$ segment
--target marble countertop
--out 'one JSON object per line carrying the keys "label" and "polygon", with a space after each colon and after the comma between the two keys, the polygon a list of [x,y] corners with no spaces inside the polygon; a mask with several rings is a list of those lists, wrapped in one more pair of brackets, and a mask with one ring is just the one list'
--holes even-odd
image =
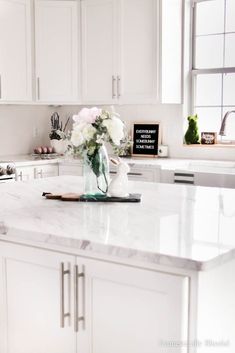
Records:
{"label": "marble countertop", "polygon": [[139,182],[130,182],[130,191],[142,193],[142,202],[138,204],[64,202],[53,200],[46,200],[41,196],[42,192],[81,192],[83,188],[83,179],[79,177],[64,176],[45,179],[40,179],[30,182],[14,183],[0,185],[1,198],[0,215],[0,240],[13,240],[45,247],[54,245],[61,247],[66,251],[73,249],[97,253],[102,255],[136,260],[151,264],[158,264],[178,268],[183,268],[198,271],[208,269],[221,263],[235,258],[235,190]]}
{"label": "marble countertop", "polygon": [[0,165],[2,161],[3,162],[14,162],[16,166],[26,166],[37,165],[54,164],[59,162],[63,157],[56,158],[50,159],[46,159],[36,158],[31,155],[3,155],[5,156],[0,156]]}

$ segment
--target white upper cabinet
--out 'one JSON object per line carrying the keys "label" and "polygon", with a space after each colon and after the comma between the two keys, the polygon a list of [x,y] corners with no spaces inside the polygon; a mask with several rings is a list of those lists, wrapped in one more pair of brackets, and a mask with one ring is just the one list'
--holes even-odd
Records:
{"label": "white upper cabinet", "polygon": [[151,103],[156,102],[157,96],[157,21],[157,2],[154,0],[120,0],[120,43],[119,52],[121,53],[118,77],[118,94],[121,103]]}
{"label": "white upper cabinet", "polygon": [[82,23],[83,83],[82,81],[83,101],[86,103],[151,103],[156,101],[157,95],[157,12],[155,0],[84,0],[82,3]]}
{"label": "white upper cabinet", "polygon": [[87,0],[82,2],[82,99],[84,103],[98,104],[101,103],[115,103],[117,100],[117,59],[118,54],[117,41],[117,0]]}
{"label": "white upper cabinet", "polygon": [[76,1],[43,1],[37,0],[35,4],[35,29],[36,51],[36,96],[38,101],[47,102],[69,102],[78,101],[78,9]]}
{"label": "white upper cabinet", "polygon": [[32,66],[31,59],[32,55],[31,48],[31,15],[30,0],[0,0],[0,101],[7,102],[12,101],[30,101],[32,98]]}
{"label": "white upper cabinet", "polygon": [[183,42],[182,38],[183,28],[183,0],[165,0],[161,2],[161,103],[172,104],[182,104],[182,80]]}

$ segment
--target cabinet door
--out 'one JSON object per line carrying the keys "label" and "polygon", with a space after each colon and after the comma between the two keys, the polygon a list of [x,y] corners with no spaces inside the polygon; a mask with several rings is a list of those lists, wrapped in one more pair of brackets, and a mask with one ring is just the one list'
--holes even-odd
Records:
{"label": "cabinet door", "polygon": [[[60,263],[65,262],[65,269],[69,269],[68,263],[73,264],[75,259],[71,256],[20,246],[13,245],[0,242],[0,346],[1,353],[76,353],[75,335],[72,327],[68,327],[68,318],[66,318],[66,328],[61,328],[60,312],[62,296],[60,292]],[[65,283],[64,288],[64,302],[65,306],[64,311],[71,313],[69,301],[70,287],[70,277],[68,273],[64,278]]]}
{"label": "cabinet door", "polygon": [[133,103],[137,104],[144,103],[152,103],[157,100],[157,13],[156,0],[120,0],[121,9],[120,10],[120,49],[119,51],[121,55],[120,60],[118,82],[118,93],[121,103]]}
{"label": "cabinet door", "polygon": [[0,79],[0,101],[27,101],[32,99],[32,87],[31,50],[31,14],[30,1],[26,0],[1,0],[0,3]]}
{"label": "cabinet door", "polygon": [[[187,338],[187,290],[188,282],[186,278],[113,264],[89,260],[82,261],[78,259],[79,264],[84,264],[79,271],[85,271],[85,302],[86,308],[80,303],[79,317],[85,317],[85,330],[82,322],[80,322],[78,336],[78,352],[87,353],[118,353],[122,352],[135,353],[150,353],[171,352],[166,346],[174,341],[180,342]],[[183,348],[174,348],[174,352],[183,352]],[[82,282],[79,287],[82,293]]]}
{"label": "cabinet door", "polygon": [[94,104],[105,103],[115,103],[117,98],[117,0],[86,0],[82,2],[82,99],[84,103],[90,103]]}
{"label": "cabinet door", "polygon": [[36,62],[37,100],[42,101],[49,102],[53,101],[64,102],[74,101],[78,100],[78,37],[78,10],[76,1],[42,1],[38,0],[35,5],[36,55]]}
{"label": "cabinet door", "polygon": [[26,181],[34,179],[34,168],[31,166],[27,167],[17,167],[16,170],[16,180],[19,181]]}
{"label": "cabinet door", "polygon": [[43,165],[36,167],[35,166],[34,173],[35,175],[33,176],[37,179],[40,178],[44,178],[57,176],[59,175],[59,171],[58,164],[54,165]]}

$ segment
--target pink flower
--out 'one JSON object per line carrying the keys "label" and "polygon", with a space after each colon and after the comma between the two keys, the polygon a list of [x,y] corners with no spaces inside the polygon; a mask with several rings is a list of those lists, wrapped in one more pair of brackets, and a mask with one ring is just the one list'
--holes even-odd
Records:
{"label": "pink flower", "polygon": [[95,122],[96,118],[102,114],[102,110],[95,107],[94,107],[90,109],[88,108],[83,108],[78,114],[73,116],[73,120],[77,123],[84,122],[89,124],[93,124]]}

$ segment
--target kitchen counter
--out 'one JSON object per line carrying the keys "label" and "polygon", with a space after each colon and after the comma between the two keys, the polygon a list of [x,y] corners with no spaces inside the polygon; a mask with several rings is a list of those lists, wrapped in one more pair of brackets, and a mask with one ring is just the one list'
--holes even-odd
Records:
{"label": "kitchen counter", "polygon": [[[125,158],[125,161],[131,165],[132,167],[136,166],[141,167],[155,167],[163,170],[195,172],[206,173],[231,175],[235,174],[235,161],[224,161],[198,160],[188,159],[166,158],[143,158],[131,157],[129,158]],[[40,157],[36,158],[29,155],[13,155],[9,156],[0,156],[0,163],[6,161],[11,161],[15,163],[17,167],[29,166],[34,165],[40,165],[61,163],[72,164],[80,164],[82,163],[81,159],[74,159],[69,156],[66,157],[62,156],[57,158],[51,159],[40,159]]]}
{"label": "kitchen counter", "polygon": [[46,159],[36,158],[31,155],[9,155],[4,156],[0,156],[0,165],[2,161],[3,162],[9,161],[15,163],[16,167],[21,167],[35,165],[55,164],[59,162],[61,159],[62,158],[63,158],[64,161],[64,157],[54,158],[52,159]]}
{"label": "kitchen counter", "polygon": [[37,180],[30,182],[14,183],[1,185],[0,230],[0,240],[32,244],[39,247],[58,246],[66,252],[70,249],[119,258],[139,261],[151,264],[156,264],[198,271],[208,269],[235,258],[235,241],[233,229],[235,228],[235,190],[138,182],[130,182],[130,191],[142,193],[142,202],[138,204],[61,202],[54,200],[47,200],[42,197],[42,192],[64,193],[69,192],[81,192],[83,188],[83,179],[79,177],[63,176]]}

